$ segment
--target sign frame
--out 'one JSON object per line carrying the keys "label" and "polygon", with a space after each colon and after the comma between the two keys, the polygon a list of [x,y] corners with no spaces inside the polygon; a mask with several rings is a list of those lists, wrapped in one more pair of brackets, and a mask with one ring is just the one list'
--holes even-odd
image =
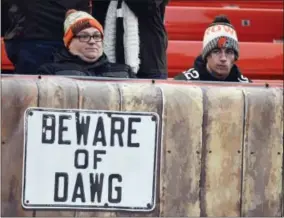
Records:
{"label": "sign frame", "polygon": [[[30,107],[25,110],[24,116],[24,142],[23,151],[22,184],[21,201],[23,209],[46,209],[50,210],[55,209],[60,209],[67,210],[65,209],[78,210],[91,210],[112,211],[120,211],[143,212],[148,212],[153,211],[156,207],[157,193],[158,165],[158,161],[160,156],[158,151],[161,144],[161,132],[160,117],[158,113],[154,112],[147,112],[125,111],[107,110],[85,109],[68,109],[41,107]],[[94,114],[112,114],[127,115],[148,116],[152,116],[152,121],[155,121],[155,135],[153,174],[152,182],[153,180],[152,189],[152,198],[150,203],[145,207],[110,206],[107,203],[102,206],[96,205],[88,205],[84,206],[80,205],[70,205],[66,204],[58,205],[60,204],[51,205],[53,204],[43,205],[37,205],[29,204],[25,198],[26,182],[26,174],[27,148],[28,120],[28,116],[32,115],[34,111],[59,112],[69,112],[73,113],[77,112],[87,114],[85,113]]]}

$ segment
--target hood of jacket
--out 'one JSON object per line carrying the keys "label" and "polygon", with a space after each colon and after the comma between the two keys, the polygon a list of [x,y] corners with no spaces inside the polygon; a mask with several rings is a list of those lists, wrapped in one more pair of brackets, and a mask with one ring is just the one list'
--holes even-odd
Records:
{"label": "hood of jacket", "polygon": [[201,55],[197,57],[194,62],[194,68],[199,72],[201,81],[202,80],[219,81],[240,82],[239,81],[239,77],[240,79],[242,75],[239,69],[236,64],[234,64],[228,76],[225,80],[219,79],[215,77],[211,74],[208,71],[206,67],[206,63],[203,59]]}

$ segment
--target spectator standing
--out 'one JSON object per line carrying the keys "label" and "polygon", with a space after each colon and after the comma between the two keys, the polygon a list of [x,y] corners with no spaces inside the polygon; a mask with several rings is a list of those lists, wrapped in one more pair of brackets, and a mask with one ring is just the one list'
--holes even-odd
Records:
{"label": "spectator standing", "polygon": [[[169,0],[119,0],[117,1],[111,1],[109,4],[104,24],[105,32],[105,39],[104,41],[105,51],[111,62],[125,63],[131,66],[138,78],[154,78],[167,79],[167,57],[166,53],[168,44],[168,39],[166,30],[164,24],[164,17],[166,5],[167,5]],[[94,5],[97,4],[95,0]]]}
{"label": "spectator standing", "polygon": [[44,63],[52,61],[51,60],[53,52],[60,48],[64,47],[62,39],[63,32],[62,25],[67,10],[73,8],[85,11],[89,11],[89,0],[2,0],[9,5],[9,12],[10,26],[4,36],[5,47],[8,57],[14,65],[16,74],[35,74],[38,67]]}

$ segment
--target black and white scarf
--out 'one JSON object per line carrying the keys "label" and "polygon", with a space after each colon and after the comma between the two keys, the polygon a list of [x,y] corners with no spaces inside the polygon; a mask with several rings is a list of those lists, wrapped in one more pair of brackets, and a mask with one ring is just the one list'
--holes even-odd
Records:
{"label": "black and white scarf", "polygon": [[104,51],[108,58],[110,62],[117,63],[123,63],[128,65],[132,68],[133,72],[137,73],[139,69],[140,60],[139,56],[140,46],[139,30],[138,23],[138,18],[131,10],[123,0],[118,0],[116,1],[110,1],[106,17],[105,23],[104,36],[105,34],[104,43]]}

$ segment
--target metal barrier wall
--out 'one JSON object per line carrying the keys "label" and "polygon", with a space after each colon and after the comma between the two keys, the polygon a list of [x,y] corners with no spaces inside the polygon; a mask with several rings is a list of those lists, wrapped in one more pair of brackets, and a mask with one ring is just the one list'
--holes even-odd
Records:
{"label": "metal barrier wall", "polygon": [[[1,216],[69,216],[73,217],[116,216],[276,216],[284,216],[283,195],[283,88],[271,87],[267,88],[250,85],[242,86],[228,86],[192,83],[179,84],[160,82],[153,83],[149,82],[105,81],[89,81],[47,77],[39,79],[31,77],[25,78],[8,77],[1,80],[2,120],[1,126],[2,156],[2,187],[1,191],[2,199],[2,211]],[[141,213],[123,212],[112,212],[77,210],[24,210],[21,204],[24,131],[24,112],[29,107],[39,107],[75,109],[84,109],[149,112],[156,112],[160,117],[160,141],[158,164],[156,208],[151,212]]]}

